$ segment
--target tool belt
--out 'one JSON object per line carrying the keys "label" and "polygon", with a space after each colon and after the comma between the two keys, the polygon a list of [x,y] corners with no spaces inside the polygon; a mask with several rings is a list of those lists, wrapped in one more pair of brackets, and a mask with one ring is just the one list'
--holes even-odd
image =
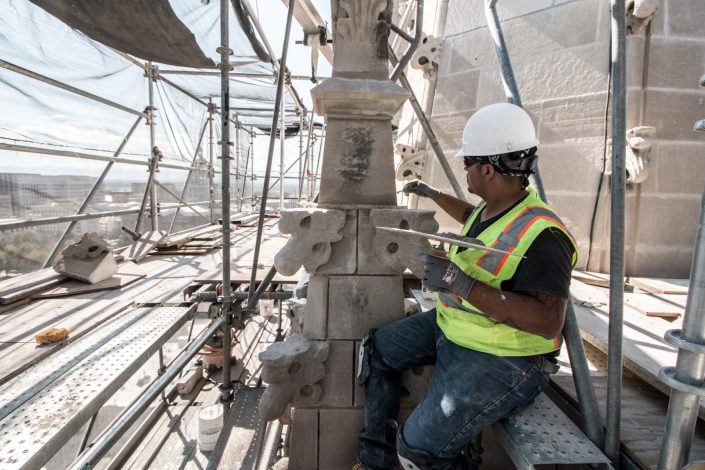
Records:
{"label": "tool belt", "polygon": [[540,369],[550,375],[554,374],[558,371],[560,366],[555,362],[555,356],[539,355],[533,356],[523,356],[522,358],[532,363],[539,365]]}

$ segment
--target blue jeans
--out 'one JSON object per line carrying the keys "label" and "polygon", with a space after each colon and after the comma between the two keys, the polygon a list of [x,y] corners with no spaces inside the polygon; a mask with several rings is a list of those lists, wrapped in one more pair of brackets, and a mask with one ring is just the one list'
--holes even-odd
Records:
{"label": "blue jeans", "polygon": [[[548,383],[548,374],[542,370],[543,357],[536,362],[516,357],[499,357],[458,346],[447,339],[436,323],[436,309],[403,319],[374,332],[374,353],[370,361],[371,371],[365,387],[364,429],[358,435],[361,446],[358,461],[369,470],[397,469],[396,432],[405,452],[401,453],[420,467],[442,470],[455,469],[462,449],[477,435],[495,421],[511,415],[532,402]],[[432,379],[424,397],[403,426],[396,431],[394,425],[399,410],[400,396],[399,373],[405,369],[435,363]]]}

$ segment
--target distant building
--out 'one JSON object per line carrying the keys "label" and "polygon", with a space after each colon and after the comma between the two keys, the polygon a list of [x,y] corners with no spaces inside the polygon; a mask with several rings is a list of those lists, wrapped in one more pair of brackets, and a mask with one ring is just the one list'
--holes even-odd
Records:
{"label": "distant building", "polygon": [[[73,212],[85,198],[95,183],[96,178],[87,176],[75,175],[46,175],[19,173],[0,173],[0,196],[9,196],[12,215],[16,217],[27,217],[30,207],[51,202],[70,201],[75,205]],[[99,189],[92,199],[96,201],[101,201],[105,198],[103,191]]]}

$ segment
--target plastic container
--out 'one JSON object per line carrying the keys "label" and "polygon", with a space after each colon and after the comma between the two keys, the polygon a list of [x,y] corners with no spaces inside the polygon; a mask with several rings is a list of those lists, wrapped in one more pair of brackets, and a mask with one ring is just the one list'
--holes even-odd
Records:
{"label": "plastic container", "polygon": [[199,449],[203,452],[209,452],[213,450],[217,442],[223,427],[223,405],[209,405],[201,408],[198,415],[198,435],[197,440]]}

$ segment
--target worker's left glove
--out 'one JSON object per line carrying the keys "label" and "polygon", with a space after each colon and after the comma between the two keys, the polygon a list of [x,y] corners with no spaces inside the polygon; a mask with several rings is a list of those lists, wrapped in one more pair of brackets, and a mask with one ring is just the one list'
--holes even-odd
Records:
{"label": "worker's left glove", "polygon": [[451,262],[448,258],[431,255],[423,255],[424,269],[422,280],[422,286],[425,290],[444,292],[450,292],[458,295],[463,299],[467,299],[476,281],[477,280],[467,275],[455,264]]}

